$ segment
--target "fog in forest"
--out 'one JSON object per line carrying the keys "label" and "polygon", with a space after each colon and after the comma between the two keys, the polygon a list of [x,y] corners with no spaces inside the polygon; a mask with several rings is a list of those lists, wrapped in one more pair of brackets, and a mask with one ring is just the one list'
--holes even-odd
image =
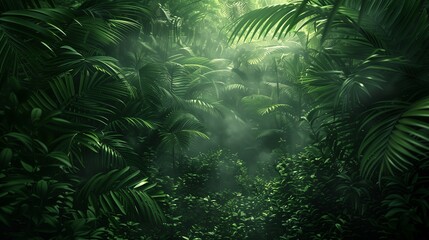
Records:
{"label": "fog in forest", "polygon": [[0,8],[0,239],[183,239],[187,240],[248,239],[311,240],[368,239],[429,240],[429,57],[429,0],[335,0],[173,0],[1,0]]}

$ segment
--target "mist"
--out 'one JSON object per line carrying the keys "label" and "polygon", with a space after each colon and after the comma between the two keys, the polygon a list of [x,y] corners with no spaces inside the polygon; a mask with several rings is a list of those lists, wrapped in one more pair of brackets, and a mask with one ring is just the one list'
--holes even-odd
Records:
{"label": "mist", "polygon": [[429,172],[429,30],[429,1],[406,0],[354,1],[205,0],[155,0],[151,1],[107,0],[2,0],[0,4],[0,200],[0,239],[235,239],[396,239],[400,240],[429,239],[429,191],[427,187]]}

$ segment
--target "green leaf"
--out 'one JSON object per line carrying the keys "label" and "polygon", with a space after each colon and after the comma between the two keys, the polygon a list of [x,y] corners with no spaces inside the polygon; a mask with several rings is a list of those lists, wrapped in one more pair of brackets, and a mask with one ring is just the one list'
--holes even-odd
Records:
{"label": "green leaf", "polygon": [[46,156],[48,157],[58,161],[61,165],[64,165],[68,167],[72,167],[72,166],[71,162],[68,156],[63,152],[58,151],[54,151],[50,153]]}
{"label": "green leaf", "polygon": [[42,110],[39,108],[34,108],[31,113],[31,118],[32,122],[36,122],[36,121],[40,120],[42,114]]}
{"label": "green leaf", "polygon": [[6,134],[5,134],[1,137],[4,138],[10,138],[19,142],[23,144],[28,150],[32,151],[33,147],[33,145],[32,147],[33,142],[30,136],[27,135],[22,133],[16,132],[11,132]]}
{"label": "green leaf", "polygon": [[122,204],[116,196],[114,192],[110,192],[110,195],[118,208],[119,208],[122,213],[125,214],[127,213],[123,206],[122,205]]}
{"label": "green leaf", "polygon": [[29,164],[28,164],[25,162],[21,160],[21,162],[20,160],[21,164],[26,171],[31,173],[32,172],[34,171],[34,167]]}
{"label": "green leaf", "polygon": [[[411,167],[418,161],[426,156],[429,149],[429,131],[429,114],[429,98],[424,98],[411,104],[404,104],[401,102],[381,102],[370,110],[367,116],[363,121],[363,127],[371,125],[362,142],[358,153],[362,156],[361,169],[362,174],[367,178],[371,178],[376,171],[381,178],[386,170],[392,175],[395,175],[395,170],[401,172],[405,171]],[[377,120],[377,124],[372,123]]]}
{"label": "green leaf", "polygon": [[48,184],[46,180],[41,180],[37,182],[36,187],[36,194],[37,194],[41,197],[43,198],[47,196],[46,195],[48,190]]}
{"label": "green leaf", "polygon": [[5,168],[9,166],[13,156],[13,152],[12,149],[8,148],[4,148],[0,153],[0,164],[2,168]]}

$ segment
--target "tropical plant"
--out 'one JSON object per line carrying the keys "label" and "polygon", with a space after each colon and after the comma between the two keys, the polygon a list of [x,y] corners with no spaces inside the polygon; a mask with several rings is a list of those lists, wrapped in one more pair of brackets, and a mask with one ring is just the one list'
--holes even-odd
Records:
{"label": "tropical plant", "polygon": [[[187,239],[201,238],[206,239],[232,239],[265,238],[268,232],[264,225],[267,216],[271,214],[270,207],[272,184],[258,177],[255,181],[250,181],[244,161],[238,158],[237,154],[233,154],[225,150],[216,150],[206,153],[200,154],[194,157],[186,157],[178,165],[177,169],[179,173],[169,192],[171,196],[169,203],[171,207],[167,213],[169,217],[167,221],[172,230],[167,238],[177,238],[181,237]],[[202,220],[200,215],[206,215]]]}
{"label": "tropical plant", "polygon": [[[134,51],[128,53],[126,58],[123,58],[123,64],[128,66],[126,75],[134,82],[138,83],[137,94],[146,99],[146,112],[149,112],[158,127],[148,137],[147,145],[159,149],[159,155],[163,155],[167,152],[171,155],[173,170],[176,162],[189,146],[193,139],[199,138],[208,139],[201,121],[209,117],[219,117],[223,115],[223,109],[217,98],[219,94],[218,88],[223,84],[219,79],[219,75],[224,74],[229,61],[224,59],[210,59],[203,57],[197,57],[189,47],[182,47],[170,39],[156,39],[150,36],[143,35],[134,43],[136,48],[130,48]],[[170,49],[173,45],[176,49]]]}
{"label": "tropical plant", "polygon": [[[11,239],[361,239],[424,239],[428,238],[429,113],[428,79],[429,75],[429,2],[425,0],[382,0],[378,1],[322,0],[283,1],[275,0],[197,0],[157,1],[105,0],[2,0],[0,7],[0,238]],[[273,39],[241,44],[241,41],[264,39],[270,35]],[[235,21],[229,33],[228,24]]]}
{"label": "tropical plant", "polygon": [[[428,87],[425,78],[428,74],[425,67],[428,63],[424,59],[424,54],[427,50],[425,43],[428,37],[426,29],[428,25],[427,14],[420,7],[423,1],[382,1],[376,4],[363,1],[303,1],[299,3],[272,6],[260,9],[243,16],[238,22],[235,29],[232,33],[232,40],[266,36],[272,31],[273,36],[281,37],[297,28],[302,29],[311,23],[316,23],[315,30],[317,35],[321,35],[320,40],[323,45],[321,49],[316,49],[317,53],[311,60],[307,75],[303,80],[308,87],[310,93],[315,93],[320,101],[328,106],[333,113],[350,112],[354,115],[362,114],[362,109],[369,107],[379,110],[378,106],[372,107],[377,101],[397,99],[402,101],[415,102],[423,101],[421,108],[425,109],[424,94],[418,94],[421,86]],[[367,152],[362,159],[363,165],[367,166],[366,162],[378,163],[384,161],[389,167],[404,170],[403,163],[405,158],[404,153],[399,154],[389,153],[389,161],[382,160],[384,157],[374,157],[372,152]],[[410,145],[406,144],[410,139],[403,141],[396,139],[401,149],[423,144],[417,141],[425,141],[426,135],[423,130],[423,139],[415,141]],[[379,164],[370,164],[370,169],[363,168],[364,176],[370,176],[369,172],[378,171],[383,173],[386,166],[382,169]],[[392,146],[393,140],[390,144],[376,150],[377,154],[381,154],[386,149],[397,149],[398,145]],[[372,137],[368,134],[362,144],[361,152],[367,150],[368,140]],[[398,90],[408,81],[414,81],[402,94]],[[381,31],[376,27],[380,24],[395,31]],[[411,96],[408,88],[417,88],[417,94]],[[419,22],[412,28],[408,28],[406,24],[408,22]],[[424,124],[418,129],[426,129],[428,125]],[[380,89],[389,89],[382,95]],[[390,104],[386,102],[382,106],[388,108]],[[407,41],[412,35],[415,41]],[[418,117],[426,118],[424,113]],[[407,74],[411,70],[415,75]],[[373,133],[376,129],[368,132]],[[369,16],[378,16],[373,18]]]}
{"label": "tropical plant", "polygon": [[149,10],[141,4],[131,1],[85,1],[72,8],[55,7],[54,1],[2,1],[0,18],[1,74],[1,135],[1,202],[2,237],[11,238],[80,238],[103,239],[118,228],[121,221],[140,223],[161,224],[164,218],[156,199],[163,196],[154,192],[139,169],[138,156],[123,131],[130,128],[144,129],[153,126],[138,114],[128,115],[123,109],[131,106],[134,101],[134,86],[125,78],[117,60],[105,54],[113,44],[118,44],[128,34],[139,31],[139,20],[150,17]]}
{"label": "tropical plant", "polygon": [[[259,38],[270,35],[281,39],[290,34],[306,34],[309,41],[303,61],[306,63],[305,72],[300,79],[307,92],[315,98],[314,109],[306,118],[312,130],[321,154],[326,158],[333,158],[340,163],[347,162],[343,170],[352,171],[360,170],[360,175],[367,179],[377,180],[379,184],[386,188],[395,181],[402,181],[403,176],[426,164],[428,151],[428,137],[427,90],[429,86],[427,81],[429,61],[427,57],[429,36],[427,30],[429,25],[426,1],[393,1],[389,0],[373,2],[363,1],[330,1],[306,0],[293,3],[270,6],[256,10],[242,16],[236,23],[231,33],[231,41]],[[425,231],[415,221],[402,237],[416,238]],[[383,195],[386,204],[393,203],[395,198],[390,195]],[[403,193],[397,192],[397,197],[404,198]],[[409,182],[410,187],[416,184]],[[386,175],[394,177],[386,179]],[[411,22],[415,23],[409,28]]]}

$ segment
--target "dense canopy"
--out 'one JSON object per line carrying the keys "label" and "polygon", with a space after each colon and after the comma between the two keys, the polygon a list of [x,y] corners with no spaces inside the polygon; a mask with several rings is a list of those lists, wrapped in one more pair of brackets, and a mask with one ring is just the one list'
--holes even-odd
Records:
{"label": "dense canopy", "polygon": [[429,0],[249,0],[0,0],[0,239],[324,239],[429,239]]}

